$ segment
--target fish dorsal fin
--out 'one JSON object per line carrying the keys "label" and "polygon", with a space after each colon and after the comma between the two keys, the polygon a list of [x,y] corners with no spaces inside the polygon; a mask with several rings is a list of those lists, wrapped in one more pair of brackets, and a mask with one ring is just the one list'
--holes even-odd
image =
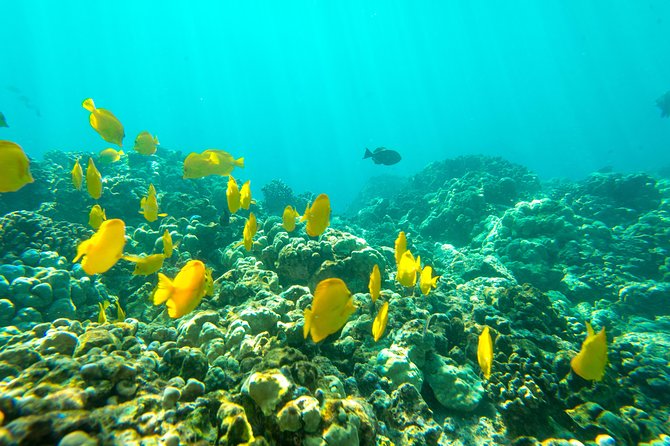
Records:
{"label": "fish dorsal fin", "polygon": [[379,147],[375,149],[373,153],[378,153],[386,149],[383,147]]}
{"label": "fish dorsal fin", "polygon": [[219,156],[215,153],[213,152],[209,152],[208,161],[213,164],[215,165],[219,165],[220,164],[220,160]]}

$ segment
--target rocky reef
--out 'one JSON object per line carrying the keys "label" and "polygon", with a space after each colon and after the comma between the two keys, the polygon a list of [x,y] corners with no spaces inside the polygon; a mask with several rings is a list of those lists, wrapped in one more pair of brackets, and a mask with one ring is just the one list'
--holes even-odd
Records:
{"label": "rocky reef", "polygon": [[[268,184],[252,209],[260,224],[250,252],[239,246],[247,212],[228,213],[224,178],[181,180],[181,153],[160,150],[155,157],[130,156],[122,162],[103,166],[104,190],[100,203],[109,218],[123,218],[127,225],[127,254],[160,253],[165,229],[171,233],[177,248],[160,271],[172,278],[189,259],[200,259],[213,270],[214,290],[194,311],[175,321],[150,300],[157,276],[132,276],[133,265],[123,260],[103,275],[88,276],[73,259],[78,242],[94,233],[86,224],[93,199],[73,188],[68,172],[79,154],[53,152],[31,165],[35,182],[14,193],[0,196],[0,445],[371,445],[488,445],[668,444],[670,431],[670,182],[642,174],[594,174],[583,181],[543,183],[529,170],[498,158],[471,156],[434,163],[382,197],[367,187],[346,216],[336,216],[320,238],[309,238],[300,224],[291,234],[282,228],[281,211],[287,203],[302,208],[308,201],[278,181]],[[304,310],[311,305],[316,284],[331,276],[345,280],[358,309],[340,331],[318,344],[303,338]],[[427,296],[396,283],[393,244],[399,230],[406,232],[411,250],[443,277]],[[570,364],[586,335],[585,322],[607,330],[609,363],[603,380],[590,383],[572,372]],[[486,324],[495,338],[491,377],[481,375],[477,357],[477,338]],[[150,224],[138,213],[140,201],[150,182],[156,186],[160,208],[169,215]],[[371,325],[382,300],[389,302],[388,326],[380,341],[374,342]],[[375,263],[381,269],[382,297],[374,303],[368,291],[368,278]],[[100,303],[111,302],[104,320],[99,320]]]}

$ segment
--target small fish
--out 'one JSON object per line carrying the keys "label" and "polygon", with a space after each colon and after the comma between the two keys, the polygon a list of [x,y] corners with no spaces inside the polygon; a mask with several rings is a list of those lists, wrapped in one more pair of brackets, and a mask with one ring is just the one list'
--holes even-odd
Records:
{"label": "small fish", "polygon": [[381,287],[381,276],[379,268],[377,264],[375,264],[372,271],[370,275],[368,288],[373,302],[374,304],[380,295]]}
{"label": "small fish", "polygon": [[375,164],[390,165],[396,164],[402,159],[400,154],[396,151],[382,147],[378,147],[372,152],[366,148],[365,153],[363,159],[371,158]]}
{"label": "small fish", "polygon": [[407,249],[403,254],[399,264],[396,276],[396,280],[402,285],[406,287],[413,287],[416,283],[417,274],[420,270],[420,255],[415,260],[411,252]]}
{"label": "small fish", "polygon": [[138,134],[135,140],[134,150],[139,153],[147,156],[152,155],[156,152],[158,144],[160,144],[157,136],[153,136],[147,131],[143,131]]}
{"label": "small fish", "polygon": [[396,265],[399,265],[402,256],[407,249],[407,240],[404,232],[400,231],[396,240],[395,241],[395,255]]}
{"label": "small fish", "polygon": [[0,127],[9,127],[9,126],[3,113],[1,111],[0,113]]}
{"label": "small fish", "polygon": [[91,275],[105,272],[115,265],[118,260],[122,257],[123,249],[126,243],[125,236],[125,223],[119,219],[111,219],[103,222],[95,234],[90,238],[80,243],[77,248],[77,254],[73,261],[73,264],[82,258],[81,265],[83,269],[87,274]]}
{"label": "small fish", "polygon": [[93,99],[88,98],[81,105],[90,112],[89,120],[92,128],[106,141],[121,147],[125,133],[122,125],[118,119],[108,110],[100,108],[96,108]]}
{"label": "small fish", "polygon": [[156,272],[162,268],[166,255],[162,254],[155,254],[144,256],[126,255],[122,259],[135,263],[135,268],[132,274],[135,275],[150,275]]}
{"label": "small fish", "polygon": [[231,174],[230,176],[227,185],[226,195],[228,208],[231,214],[236,213],[240,208],[240,201],[241,197],[237,182],[235,180]]}
{"label": "small fish", "polygon": [[389,301],[384,302],[379,311],[373,322],[372,330],[373,338],[376,343],[383,335],[385,331],[387,325],[388,319],[388,313]]}
{"label": "small fish", "polygon": [[117,312],[117,321],[122,322],[126,319],[126,314],[125,312],[120,305],[120,303],[118,299],[115,302],[115,304]]}
{"label": "small fish", "polygon": [[30,171],[30,162],[23,150],[19,145],[9,141],[0,141],[0,193],[17,191],[27,184],[35,182]]}
{"label": "small fish", "polygon": [[166,302],[168,314],[171,318],[179,318],[193,311],[199,304],[203,296],[213,294],[213,283],[211,270],[205,267],[204,263],[198,260],[190,260],[179,272],[173,281],[161,273],[158,274],[159,280],[156,290],[153,296],[153,305],[159,305]]}
{"label": "small fish", "polygon": [[89,215],[89,219],[88,223],[93,229],[97,230],[106,219],[105,211],[101,207],[100,205],[96,204],[91,208]]}
{"label": "small fish", "polygon": [[199,178],[211,175],[215,175],[226,176],[230,175],[235,167],[244,168],[244,158],[234,159],[232,155],[222,150],[208,149],[201,153],[190,153],[184,160],[183,172],[184,172],[183,178]]}
{"label": "small fish", "polygon": [[143,215],[147,221],[152,222],[156,221],[160,217],[164,217],[168,215],[165,213],[158,213],[158,206],[155,187],[150,183],[146,197],[142,197],[140,203],[141,210],[138,212]]}
{"label": "small fish", "polygon": [[257,220],[253,212],[251,212],[245,224],[243,232],[243,242],[244,246],[247,251],[251,251],[253,244],[253,238],[257,231]]}
{"label": "small fish", "polygon": [[93,158],[89,158],[89,160],[86,172],[86,180],[87,190],[90,196],[96,200],[100,198],[102,194],[102,178],[100,173],[96,167],[94,163]]}
{"label": "small fish", "polygon": [[108,321],[106,315],[106,309],[110,306],[110,302],[107,300],[103,301],[105,302],[98,302],[99,308],[98,323],[102,325],[102,324],[106,324]]}
{"label": "small fish", "polygon": [[599,333],[595,333],[590,323],[586,321],[587,333],[587,337],[583,343],[580,351],[571,361],[572,370],[583,379],[599,381],[603,378],[608,359],[607,348],[607,340],[604,326]]}
{"label": "small fish", "polygon": [[240,190],[240,205],[242,209],[248,210],[252,203],[252,199],[250,187],[250,180],[247,180],[242,186]]}
{"label": "small fish", "polygon": [[172,256],[174,247],[172,238],[170,232],[166,229],[162,237],[163,247],[163,251],[165,258],[169,258]]}
{"label": "small fish", "polygon": [[105,164],[109,164],[114,163],[120,160],[120,159],[124,154],[123,150],[118,150],[118,151],[113,148],[109,148],[102,150],[99,154],[99,159],[100,163]]}
{"label": "small fish", "polygon": [[300,215],[291,205],[287,205],[284,210],[282,216],[282,226],[287,232],[291,232],[295,229],[296,225],[296,220]]}
{"label": "small fish", "polygon": [[661,110],[661,117],[663,118],[670,117],[670,90],[663,95],[657,99],[656,103],[657,107]]}
{"label": "small fish", "polygon": [[311,309],[304,309],[304,316],[305,319],[303,333],[305,340],[310,334],[313,342],[317,343],[321,341],[331,334],[335,333],[341,329],[346,323],[349,318],[356,310],[352,295],[343,281],[338,278],[331,278],[320,281],[314,293],[312,305]]}
{"label": "small fish", "polygon": [[312,237],[317,237],[321,235],[329,225],[329,220],[331,211],[329,197],[325,194],[319,194],[311,206],[307,205],[306,209],[301,221],[307,221],[306,228],[307,234]]}
{"label": "small fish", "polygon": [[480,336],[479,337],[477,353],[478,362],[485,378],[490,379],[493,357],[493,345],[492,338],[490,334],[489,327],[485,326]]}
{"label": "small fish", "polygon": [[422,294],[426,295],[433,289],[437,287],[437,282],[441,276],[432,276],[433,271],[431,266],[425,266],[420,275],[419,284],[420,289]]}
{"label": "small fish", "polygon": [[74,186],[76,190],[81,190],[83,179],[83,170],[80,164],[78,159],[77,159],[73,168],[71,172],[72,180]]}

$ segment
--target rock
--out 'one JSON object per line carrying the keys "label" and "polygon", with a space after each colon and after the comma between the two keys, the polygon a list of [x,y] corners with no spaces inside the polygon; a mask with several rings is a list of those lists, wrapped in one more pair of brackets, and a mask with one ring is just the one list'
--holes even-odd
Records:
{"label": "rock", "polygon": [[8,281],[4,276],[0,275],[0,298],[6,298],[10,296],[10,285]]}
{"label": "rock", "polygon": [[431,359],[427,363],[425,368],[426,372],[426,380],[430,386],[437,400],[445,407],[449,409],[466,412],[470,412],[477,408],[483,396],[484,392],[481,382],[469,365],[459,366],[447,359],[444,359],[437,355],[431,355]]}
{"label": "rock", "polygon": [[47,334],[45,338],[43,338],[40,344],[40,351],[47,354],[58,353],[70,356],[73,354],[79,342],[77,336],[71,333],[63,331],[52,331]]}
{"label": "rock", "polygon": [[169,348],[164,354],[158,368],[158,372],[166,378],[178,376],[185,379],[194,378],[200,381],[204,380],[209,367],[207,359],[204,354],[200,349],[187,347]]}
{"label": "rock", "polygon": [[37,362],[43,359],[41,355],[28,345],[23,344],[17,347],[8,349],[0,352],[0,362],[4,362],[24,369]]}
{"label": "rock", "polygon": [[71,432],[66,435],[62,438],[58,444],[58,446],[98,446],[98,440],[83,431],[79,430],[77,431]]}
{"label": "rock", "polygon": [[40,258],[40,252],[35,249],[27,249],[21,256],[21,260],[23,264],[28,266],[35,267],[38,265]]}
{"label": "rock", "polygon": [[79,337],[79,345],[75,351],[75,356],[81,356],[85,354],[90,350],[95,347],[115,350],[119,348],[118,340],[108,331],[104,329],[93,329],[85,332]]}
{"label": "rock", "polygon": [[29,306],[32,306],[39,309],[45,308],[47,306],[53,301],[53,291],[51,285],[47,283],[40,283],[34,286],[33,286],[30,292],[32,297],[31,302]]}
{"label": "rock", "polygon": [[181,401],[195,401],[195,399],[205,394],[205,386],[202,382],[192,378],[189,378],[182,390],[181,395]]}
{"label": "rock", "polygon": [[177,345],[182,346],[194,346],[198,345],[198,340],[202,331],[204,324],[208,322],[215,325],[219,322],[219,314],[215,311],[199,311],[189,319],[183,321],[179,324],[178,331]]}
{"label": "rock", "polygon": [[0,299],[0,326],[5,326],[13,319],[15,315],[16,309],[13,302],[7,299]]}
{"label": "rock", "polygon": [[178,388],[171,386],[167,386],[163,391],[161,403],[164,410],[166,410],[174,408],[177,402],[181,396],[181,392]]}
{"label": "rock", "polygon": [[252,308],[246,308],[240,312],[239,317],[248,323],[251,329],[251,334],[255,335],[261,332],[266,331],[271,333],[276,330],[276,325],[280,318],[278,314],[264,307],[255,308],[251,307]]}
{"label": "rock", "polygon": [[393,387],[397,388],[405,383],[409,383],[415,386],[419,391],[423,383],[423,374],[419,368],[408,358],[408,351],[406,348],[393,345],[391,348],[382,349],[377,356],[376,361],[377,362],[376,369],[381,376],[388,378],[391,382]]}
{"label": "rock", "polygon": [[305,432],[312,433],[316,432],[321,422],[320,407],[318,400],[313,397],[304,395],[285,404],[277,416],[279,429],[283,431],[295,432],[304,427]]}
{"label": "rock", "polygon": [[278,370],[272,369],[265,372],[257,372],[249,376],[243,385],[242,392],[252,398],[256,404],[260,407],[265,416],[269,416],[287,393],[292,386],[291,382]]}
{"label": "rock", "polygon": [[219,426],[217,443],[223,446],[230,445],[230,446],[243,444],[247,444],[254,440],[253,430],[247,418],[243,407],[230,401],[224,400],[220,406],[217,413],[217,419]]}

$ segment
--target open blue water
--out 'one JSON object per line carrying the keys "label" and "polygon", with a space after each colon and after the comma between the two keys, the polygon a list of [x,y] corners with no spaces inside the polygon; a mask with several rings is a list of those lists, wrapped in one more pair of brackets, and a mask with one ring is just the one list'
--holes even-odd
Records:
{"label": "open blue water", "polygon": [[[251,179],[255,190],[272,178],[281,178],[297,191],[328,192],[335,210],[342,210],[369,177],[382,173],[411,174],[432,161],[469,153],[496,154],[529,167],[542,175],[579,177],[607,165],[621,171],[652,170],[670,163],[670,119],[662,119],[654,100],[670,88],[670,1],[285,1],[281,2],[177,1],[54,2],[46,1],[3,1],[0,34],[0,107],[11,127],[2,131],[1,138],[16,141],[34,158],[51,149],[99,151],[109,146],[91,129],[81,100],[92,96],[98,106],[112,110],[126,127],[125,149],[131,149],[136,134],[145,129],[158,135],[163,146],[186,153],[216,147],[246,158],[248,167],[237,176]],[[394,167],[376,166],[361,157],[365,147],[384,146],[398,150],[405,159]]]}

